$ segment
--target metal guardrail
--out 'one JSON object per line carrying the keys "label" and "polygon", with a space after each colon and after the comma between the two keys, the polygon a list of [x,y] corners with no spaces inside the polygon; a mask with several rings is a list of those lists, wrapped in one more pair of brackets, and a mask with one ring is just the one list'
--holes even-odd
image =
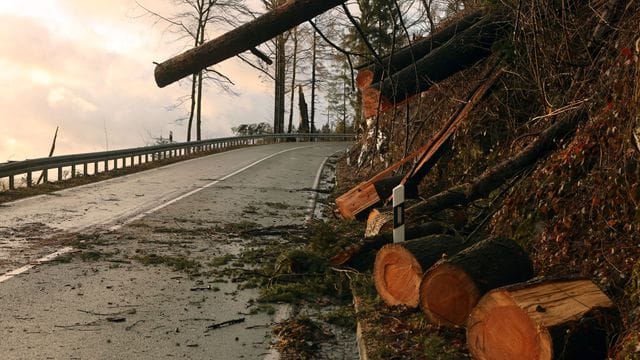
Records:
{"label": "metal guardrail", "polygon": [[[292,139],[296,141],[351,141],[355,139],[355,134],[324,134],[315,133],[311,134],[267,134],[230,137],[190,142],[186,142],[109,151],[57,156],[45,158],[31,159],[0,164],[0,179],[9,178],[9,189],[15,189],[15,176],[26,174],[26,180],[27,186],[33,186],[33,172],[42,172],[43,182],[49,182],[49,170],[57,169],[57,180],[63,180],[63,170],[66,166],[71,168],[71,177],[76,177],[78,173],[78,166],[82,167],[81,175],[89,175],[89,165],[92,164],[92,175],[102,172],[106,172],[165,159],[184,157],[198,153],[218,151],[240,146],[246,146],[266,144]],[[128,167],[127,159],[130,159]],[[99,170],[102,163],[102,171]],[[120,167],[118,163],[120,159]]]}

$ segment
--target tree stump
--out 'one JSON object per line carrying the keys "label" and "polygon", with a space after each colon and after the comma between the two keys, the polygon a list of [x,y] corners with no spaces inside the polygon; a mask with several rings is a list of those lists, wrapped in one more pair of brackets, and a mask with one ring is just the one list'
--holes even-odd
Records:
{"label": "tree stump", "polygon": [[467,337],[468,347],[476,360],[504,360],[513,359],[530,360],[563,359],[606,359],[607,353],[608,335],[618,320],[611,300],[590,280],[538,280],[533,282],[511,286],[491,291],[483,297],[469,317],[467,327]]}
{"label": "tree stump", "polygon": [[533,276],[533,265],[528,255],[519,245],[510,239],[500,238],[491,238],[482,241],[449,258],[440,261],[434,265],[425,273],[420,286],[420,306],[429,321],[436,324],[450,326],[463,326],[466,322],[468,316],[483,294],[495,288],[528,280]]}
{"label": "tree stump", "polygon": [[424,271],[444,256],[452,255],[464,249],[465,245],[461,238],[448,235],[434,235],[399,243],[385,245],[377,252],[373,270],[374,283],[380,297],[389,305],[405,305],[412,308],[417,308],[419,301],[419,292],[420,284]]}

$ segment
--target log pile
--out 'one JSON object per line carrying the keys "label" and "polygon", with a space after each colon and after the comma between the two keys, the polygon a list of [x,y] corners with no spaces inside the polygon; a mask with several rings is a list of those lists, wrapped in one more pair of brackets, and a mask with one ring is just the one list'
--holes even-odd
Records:
{"label": "log pile", "polygon": [[452,255],[462,250],[465,246],[462,238],[446,235],[434,235],[396,244],[385,245],[377,254],[373,269],[374,283],[380,297],[389,305],[404,305],[415,309],[419,303],[419,290],[424,271],[444,257]]}

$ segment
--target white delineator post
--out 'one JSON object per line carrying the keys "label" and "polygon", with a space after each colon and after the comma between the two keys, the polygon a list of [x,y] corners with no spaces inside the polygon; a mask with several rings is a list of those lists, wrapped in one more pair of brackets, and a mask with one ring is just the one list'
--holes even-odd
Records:
{"label": "white delineator post", "polygon": [[404,212],[405,190],[404,185],[399,185],[393,189],[393,239],[394,243],[405,242],[405,225]]}

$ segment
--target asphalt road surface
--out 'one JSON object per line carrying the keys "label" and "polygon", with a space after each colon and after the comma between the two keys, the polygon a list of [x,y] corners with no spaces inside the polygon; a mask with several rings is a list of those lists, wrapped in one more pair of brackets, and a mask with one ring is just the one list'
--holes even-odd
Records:
{"label": "asphalt road surface", "polygon": [[[145,259],[185,259],[206,268],[212,258],[235,253],[251,244],[224,231],[239,223],[273,226],[302,224],[310,214],[321,167],[327,157],[348,147],[348,143],[288,143],[238,149],[58,192],[0,205],[0,359],[124,359],[128,358],[253,359],[274,358],[269,349],[271,325],[287,309],[281,306],[276,314],[249,311],[258,292],[251,289],[238,289],[236,284],[209,277],[202,270],[197,276],[180,270],[180,263],[160,264]],[[245,322],[207,331],[207,325],[243,318]]]}

